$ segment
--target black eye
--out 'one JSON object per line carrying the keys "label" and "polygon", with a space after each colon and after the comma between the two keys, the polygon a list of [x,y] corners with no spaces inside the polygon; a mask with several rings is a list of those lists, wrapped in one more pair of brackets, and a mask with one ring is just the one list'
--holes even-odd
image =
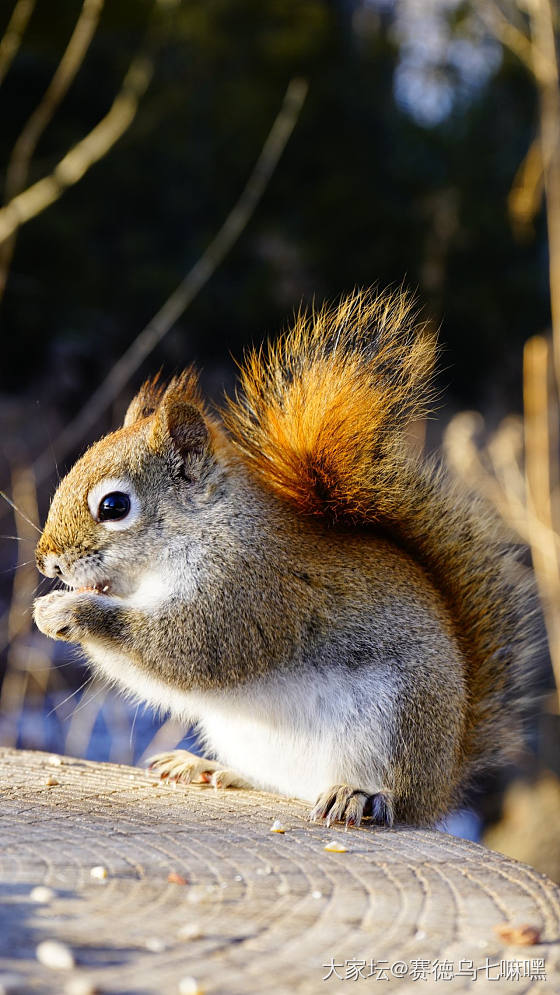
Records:
{"label": "black eye", "polygon": [[103,497],[99,504],[97,517],[99,522],[120,520],[126,517],[130,510],[131,504],[129,496],[125,493],[121,492],[112,492]]}

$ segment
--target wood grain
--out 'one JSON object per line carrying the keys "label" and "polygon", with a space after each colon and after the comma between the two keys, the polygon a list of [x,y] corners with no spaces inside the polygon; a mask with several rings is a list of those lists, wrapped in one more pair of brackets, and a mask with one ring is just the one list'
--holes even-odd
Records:
{"label": "wood grain", "polygon": [[[560,889],[535,871],[487,849],[437,832],[406,828],[345,830],[307,823],[307,807],[298,802],[256,792],[217,791],[207,786],[164,786],[136,768],[66,759],[55,766],[47,754],[0,750],[1,832],[0,990],[24,992],[71,992],[78,978],[89,979],[97,992],[177,994],[181,978],[193,976],[204,992],[225,995],[350,992],[469,991],[484,993],[560,992]],[[547,980],[491,980],[501,969],[486,971],[485,963],[522,962],[544,957]],[[60,940],[72,949],[77,967],[69,970],[52,969],[36,961],[36,947],[43,940]],[[504,922],[535,926],[543,939],[534,947],[505,946],[493,929]],[[30,891],[37,885],[49,886],[55,895],[43,904],[31,900]],[[454,981],[438,981],[433,964],[453,962]],[[430,961],[428,981],[414,980],[414,961]],[[324,845],[334,838],[346,844],[347,853],[325,853]],[[457,975],[460,962],[472,960],[478,976]],[[106,880],[94,880],[89,872],[95,865],[108,868]],[[400,979],[390,971],[395,962],[405,962],[407,975]],[[284,835],[269,832],[275,818],[288,827]],[[385,981],[372,972],[371,960],[388,973]],[[337,975],[323,981],[334,958]],[[170,874],[187,880],[187,885],[167,880]]]}

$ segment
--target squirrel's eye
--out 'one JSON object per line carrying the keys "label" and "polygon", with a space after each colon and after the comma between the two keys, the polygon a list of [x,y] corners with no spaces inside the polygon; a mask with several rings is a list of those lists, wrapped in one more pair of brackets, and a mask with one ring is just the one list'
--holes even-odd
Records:
{"label": "squirrel's eye", "polygon": [[97,518],[99,522],[123,520],[128,514],[131,506],[130,498],[127,493],[120,492],[113,492],[104,496],[99,503]]}

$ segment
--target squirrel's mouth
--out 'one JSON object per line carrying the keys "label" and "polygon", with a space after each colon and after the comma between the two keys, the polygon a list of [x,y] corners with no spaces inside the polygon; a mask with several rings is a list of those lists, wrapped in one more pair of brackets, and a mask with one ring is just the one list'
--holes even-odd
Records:
{"label": "squirrel's mouth", "polygon": [[109,595],[111,592],[111,584],[107,581],[97,582],[95,585],[82,585],[74,589],[79,593],[84,592],[88,592]]}

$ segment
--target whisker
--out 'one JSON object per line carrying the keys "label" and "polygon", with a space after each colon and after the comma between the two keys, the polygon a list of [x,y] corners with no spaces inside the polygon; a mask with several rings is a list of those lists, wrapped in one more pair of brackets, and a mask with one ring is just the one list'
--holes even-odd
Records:
{"label": "whisker", "polygon": [[33,610],[33,605],[30,605],[25,608],[21,610],[21,615],[23,616],[31,614]]}
{"label": "whisker", "polygon": [[68,587],[61,587],[58,578],[51,578],[47,576],[42,576],[35,588],[33,593],[35,594],[45,585],[50,584],[50,588],[48,593],[58,590],[68,590]]}
{"label": "whisker", "polygon": [[28,566],[36,561],[30,560],[20,563],[19,563],[14,566],[0,571],[0,575],[2,574],[11,573],[23,567]]}
{"label": "whisker", "polygon": [[42,673],[61,670],[70,667],[75,667],[75,661],[71,660],[66,662],[58,664],[51,663],[48,665],[42,667],[40,666],[33,665],[31,673]]}
{"label": "whisker", "polygon": [[93,675],[89,675],[83,683],[76,689],[72,692],[65,698],[50,710],[46,717],[48,718],[55,713],[57,709],[61,707],[70,700],[78,693],[94,680]]}
{"label": "whisker", "polygon": [[34,589],[33,594],[34,595],[36,595],[47,581],[51,579],[43,576],[39,581]]}
{"label": "whisker", "polygon": [[[30,596],[33,600],[39,593],[41,588],[44,584],[49,578],[42,578],[32,591]],[[31,604],[21,611],[23,615],[28,614],[33,610],[33,604]]]}
{"label": "whisker", "polygon": [[136,707],[131,727],[129,739],[129,746],[132,752],[133,736],[138,713],[140,706],[139,702]]}
{"label": "whisker", "polygon": [[35,540],[29,537],[25,537],[9,535],[0,536],[0,539],[8,540],[12,540],[22,542],[34,542]]}
{"label": "whisker", "polygon": [[51,669],[56,670],[63,669],[68,667],[72,667],[76,669],[77,662],[74,658],[64,662],[56,664],[54,663],[51,664]]}
{"label": "whisker", "polygon": [[41,531],[30,518],[21,511],[10,498],[6,495],[4,491],[0,490],[0,496],[3,497],[16,513],[18,513],[28,524],[32,526],[38,534],[41,534]]}
{"label": "whisker", "polygon": [[83,708],[91,702],[98,698],[101,693],[107,691],[106,687],[103,683],[97,691],[93,694],[86,697],[85,692],[80,702],[73,710],[67,721],[73,719],[76,714]]}

